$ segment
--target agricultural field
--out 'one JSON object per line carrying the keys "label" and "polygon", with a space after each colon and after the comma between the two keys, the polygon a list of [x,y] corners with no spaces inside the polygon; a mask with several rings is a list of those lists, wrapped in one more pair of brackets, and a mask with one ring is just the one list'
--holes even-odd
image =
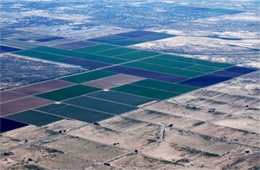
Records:
{"label": "agricultural field", "polygon": [[144,170],[165,169],[259,169],[259,155],[260,151],[259,136],[259,91],[259,51],[257,45],[259,41],[258,32],[257,1],[231,1],[227,3],[221,0],[214,3],[208,0],[196,1],[189,0],[181,1],[146,1],[132,0],[128,2],[118,1],[65,1],[61,0],[55,1],[15,1],[9,0],[1,4],[1,27],[0,60],[1,67],[0,92],[0,166],[4,169],[91,169],[95,170],[140,169]]}

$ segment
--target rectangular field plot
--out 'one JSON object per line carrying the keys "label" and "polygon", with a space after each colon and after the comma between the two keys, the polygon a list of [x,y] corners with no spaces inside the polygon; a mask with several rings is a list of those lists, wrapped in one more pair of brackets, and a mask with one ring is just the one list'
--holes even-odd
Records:
{"label": "rectangular field plot", "polygon": [[173,83],[185,80],[188,78],[180,76],[175,75],[171,75],[163,73],[156,72],[147,70],[145,70],[134,68],[122,66],[116,66],[114,67],[106,68],[106,70],[115,72],[120,73],[132,75],[137,76],[148,78],[156,80],[159,80]]}
{"label": "rectangular field plot", "polygon": [[16,48],[3,45],[0,45],[0,53],[10,52],[14,52],[15,51],[22,50],[17,48]]}
{"label": "rectangular field plot", "polygon": [[205,75],[198,77],[187,80],[179,83],[180,84],[196,87],[198,87],[199,88],[204,87],[218,83],[228,80],[232,79],[231,78],[231,77],[215,75],[213,74],[208,74],[206,75]]}
{"label": "rectangular field plot", "polygon": [[84,59],[74,58],[68,58],[58,61],[61,62],[74,65],[80,66],[84,68],[91,69],[95,69],[105,67],[110,65],[112,64],[102,63],[104,62],[99,62],[91,60]]}
{"label": "rectangular field plot", "polygon": [[132,45],[146,42],[158,40],[168,38],[176,36],[174,35],[163,33],[156,32],[144,31],[131,31],[133,32],[129,32],[117,34],[114,36],[117,37],[123,37],[127,39],[123,39],[119,40],[120,38],[116,41],[115,40],[111,41],[106,41],[106,43],[109,43],[124,46]]}
{"label": "rectangular field plot", "polygon": [[156,32],[144,31],[131,31],[133,32],[129,32],[117,34],[119,36],[121,36],[131,38],[135,38],[145,36],[147,36],[155,33]]}
{"label": "rectangular field plot", "polygon": [[112,101],[124,104],[135,106],[141,105],[145,103],[151,102],[153,99],[148,98],[134,95],[129,94],[125,93],[123,93],[115,91],[98,91],[100,92],[93,93],[89,95],[87,95],[93,97],[110,101]]}
{"label": "rectangular field plot", "polygon": [[30,110],[28,111],[22,112],[10,115],[6,117],[6,118],[17,121],[38,126],[43,126],[56,121],[62,120],[63,118],[40,112],[38,111]]}
{"label": "rectangular field plot", "polygon": [[36,96],[47,99],[54,100],[58,101],[63,100],[74,97],[93,92],[98,91],[99,89],[92,87],[81,85],[77,85],[73,86],[57,90],[45,93],[43,93]]}
{"label": "rectangular field plot", "polygon": [[192,64],[196,64],[210,66],[220,68],[227,68],[232,66],[232,64],[224,63],[214,62],[203,60],[191,58],[179,56],[173,55],[168,55],[165,54],[161,55],[155,57],[157,58],[169,60],[184,62]]}
{"label": "rectangular field plot", "polygon": [[54,48],[48,47],[40,47],[33,49],[33,50],[42,52],[47,53],[69,57],[72,59],[83,59],[95,61],[100,62],[107,63],[116,64],[124,62],[124,60],[112,58],[111,57],[107,57],[99,55],[91,54],[87,54],[74,51],[72,51],[61,49]]}
{"label": "rectangular field plot", "polygon": [[45,53],[51,54],[55,54],[69,57],[73,57],[73,53],[74,54],[72,51],[61,49],[51,47],[41,46],[42,47],[38,47],[33,49],[32,50]]}
{"label": "rectangular field plot", "polygon": [[64,56],[69,57],[84,58],[85,55],[81,53],[76,52],[68,50],[62,49],[52,47],[40,46],[42,47],[38,47],[31,50],[42,52],[51,54],[55,54]]}
{"label": "rectangular field plot", "polygon": [[54,54],[64,56],[69,57],[84,58],[85,55],[81,53],[78,53],[73,51],[62,49],[50,47],[42,46],[40,47],[38,47],[31,50],[47,53],[50,54]]}
{"label": "rectangular field plot", "polygon": [[125,54],[136,52],[139,50],[128,48],[115,48],[117,49],[112,49],[104,51],[97,53],[98,54],[106,56],[115,56]]}
{"label": "rectangular field plot", "polygon": [[9,91],[3,91],[5,92],[0,92],[0,103],[5,102],[16,99],[21,98],[26,96],[26,95],[13,92]]}
{"label": "rectangular field plot", "polygon": [[129,106],[112,102],[101,100],[85,96],[80,96],[80,97],[65,101],[65,103],[66,103],[82,107],[89,109],[91,109],[103,112],[114,114],[123,114],[123,113],[131,111],[136,109],[137,108],[133,106]]}
{"label": "rectangular field plot", "polygon": [[108,35],[110,36],[106,36],[90,39],[88,40],[90,41],[104,43],[109,43],[113,42],[127,39],[127,37],[125,37],[114,35]]}
{"label": "rectangular field plot", "polygon": [[99,121],[112,117],[113,115],[102,113],[100,112],[87,109],[76,107],[63,104],[55,105],[57,104],[51,104],[53,105],[44,106],[46,107],[37,108],[37,110],[47,112],[52,114],[55,115],[78,120],[90,123],[98,122]]}
{"label": "rectangular field plot", "polygon": [[169,38],[175,37],[175,35],[173,35],[162,33],[153,33],[153,34],[140,37],[134,38],[131,40],[136,41],[137,41],[141,43],[153,41],[164,39]]}
{"label": "rectangular field plot", "polygon": [[140,62],[143,62],[157,65],[170,67],[184,69],[182,68],[186,68],[192,66],[193,64],[182,62],[170,60],[166,60],[155,57],[151,58],[140,60]]}
{"label": "rectangular field plot", "polygon": [[148,88],[139,86],[134,86],[136,85],[128,84],[130,85],[126,85],[118,87],[111,89],[117,91],[131,94],[135,95],[142,96],[150,98],[162,100],[173,97],[179,95],[176,93],[174,93],[160,90]]}
{"label": "rectangular field plot", "polygon": [[133,53],[121,55],[115,57],[118,58],[128,60],[135,60],[144,58],[154,56],[159,54],[159,53],[147,51],[138,51]]}
{"label": "rectangular field plot", "polygon": [[204,73],[192,71],[185,70],[174,68],[162,66],[150,64],[145,63],[140,61],[141,62],[134,62],[126,64],[124,65],[126,66],[147,70],[154,71],[162,73],[170,74],[175,75],[187,77],[195,77],[204,74]]}
{"label": "rectangular field plot", "polygon": [[220,68],[214,67],[203,65],[198,65],[196,64],[190,67],[184,69],[186,70],[195,71],[196,71],[204,73],[208,73],[220,70]]}
{"label": "rectangular field plot", "polygon": [[98,71],[94,71],[90,72],[77,75],[64,78],[61,80],[64,80],[77,83],[81,83],[94,80],[110,76],[117,74],[115,73],[107,71],[99,70]]}
{"label": "rectangular field plot", "polygon": [[41,52],[29,50],[26,50],[22,51],[14,52],[14,54],[26,56],[34,58],[42,59],[46,60],[55,61],[61,60],[66,58],[68,58],[60,55],[50,54],[49,54]]}
{"label": "rectangular field plot", "polygon": [[38,39],[34,40],[36,41],[41,42],[46,42],[55,40],[66,39],[62,37],[58,37],[56,36],[54,37],[49,37]]}
{"label": "rectangular field plot", "polygon": [[126,46],[138,44],[143,42],[141,41],[128,39],[127,40],[123,40],[112,42],[108,42],[111,44],[122,46]]}
{"label": "rectangular field plot", "polygon": [[51,105],[47,105],[42,107],[35,108],[35,110],[36,110],[48,113],[52,113],[52,111],[63,108],[64,107],[69,106],[65,104],[49,104]]}
{"label": "rectangular field plot", "polygon": [[151,80],[145,79],[147,80],[143,80],[133,83],[132,84],[150,88],[162,90],[171,92],[181,94],[192,91],[197,89],[197,88],[189,86],[187,86],[176,84],[169,83],[160,81]]}
{"label": "rectangular field plot", "polygon": [[250,73],[259,70],[254,68],[239,67],[235,66],[230,68],[229,68],[216,72],[213,73],[215,74],[225,76],[231,77],[235,77]]}
{"label": "rectangular field plot", "polygon": [[94,45],[97,43],[85,41],[75,41],[73,42],[72,42],[60,44],[54,46],[52,47],[58,48],[70,50],[81,48],[82,48]]}
{"label": "rectangular field plot", "polygon": [[24,98],[13,101],[8,102],[0,104],[0,115],[3,116],[8,115],[12,113],[19,112],[30,109],[37,107],[44,106],[42,105],[50,104],[51,102],[51,101],[35,97],[31,96],[31,97]]}
{"label": "rectangular field plot", "polygon": [[0,131],[0,133],[2,133],[13,130],[19,128],[26,126],[27,126],[27,124],[20,122],[16,122],[18,121],[11,120],[4,118],[0,117],[1,126]]}
{"label": "rectangular field plot", "polygon": [[96,45],[84,48],[76,49],[72,51],[74,51],[84,53],[96,53],[107,50],[111,49],[118,48],[117,46],[108,45],[102,44],[98,45]]}
{"label": "rectangular field plot", "polygon": [[122,63],[127,61],[125,60],[116,58],[101,56],[103,55],[89,54],[83,54],[83,56],[81,57],[76,57],[79,58],[86,59],[100,62],[112,64],[117,64]]}
{"label": "rectangular field plot", "polygon": [[108,77],[92,81],[90,81],[84,84],[90,86],[104,89],[108,89],[119,86],[127,84],[144,79],[145,78],[123,74],[118,74]]}
{"label": "rectangular field plot", "polygon": [[62,88],[73,85],[74,83],[69,82],[60,80],[51,80],[53,81],[42,82],[44,83],[39,83],[23,87],[12,90],[10,91],[15,92],[16,92],[28,95],[32,95],[45,92],[48,91],[57,89]]}

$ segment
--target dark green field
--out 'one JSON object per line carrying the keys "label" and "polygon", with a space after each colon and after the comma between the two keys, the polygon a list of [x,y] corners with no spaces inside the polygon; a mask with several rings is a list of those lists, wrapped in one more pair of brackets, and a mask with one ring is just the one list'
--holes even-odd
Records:
{"label": "dark green field", "polygon": [[138,86],[133,85],[129,84],[127,85],[126,85],[118,87],[111,89],[113,90],[121,92],[130,93],[128,94],[133,94],[150,98],[162,100],[179,95],[177,93],[173,93],[165,91],[154,89]]}
{"label": "dark green field", "polygon": [[115,49],[114,49],[103,51],[96,54],[100,54],[106,56],[115,56],[125,54],[135,52],[139,50],[128,48],[117,48]]}
{"label": "dark green field", "polygon": [[115,91],[98,91],[100,92],[93,93],[89,95],[87,95],[93,97],[110,101],[112,101],[120,103],[129,105],[136,106],[152,101],[152,99],[144,97],[133,95],[125,93],[123,93]]}
{"label": "dark green field", "polygon": [[85,53],[95,53],[111,49],[118,48],[118,47],[110,45],[100,44],[101,45],[96,45],[84,48],[76,49],[72,51],[75,51]]}
{"label": "dark green field", "polygon": [[114,114],[122,114],[136,109],[137,108],[133,106],[129,106],[121,104],[108,101],[97,99],[85,96],[82,96],[80,97],[65,101],[65,103],[75,105],[89,109],[91,109],[103,112]]}
{"label": "dark green field", "polygon": [[82,121],[90,123],[92,123],[106,119],[112,117],[113,115],[102,113],[100,112],[87,109],[85,109],[77,107],[65,105],[64,104],[59,106],[60,105],[53,105],[55,104],[44,107],[38,108],[36,109],[38,110],[45,111],[52,114],[65,117]]}
{"label": "dark green field", "polygon": [[74,86],[65,88],[49,92],[45,93],[44,93],[37,95],[37,97],[46,98],[44,99],[54,100],[58,101],[63,100],[70,98],[71,98],[85,94],[87,94],[93,92],[100,90],[99,89],[92,87],[81,85],[76,85]]}
{"label": "dark green field", "polygon": [[7,118],[18,121],[34,125],[38,126],[42,126],[47,124],[52,123],[56,121],[62,120],[64,118],[48,114],[43,113],[38,111],[30,110],[28,111],[22,112],[7,116]]}

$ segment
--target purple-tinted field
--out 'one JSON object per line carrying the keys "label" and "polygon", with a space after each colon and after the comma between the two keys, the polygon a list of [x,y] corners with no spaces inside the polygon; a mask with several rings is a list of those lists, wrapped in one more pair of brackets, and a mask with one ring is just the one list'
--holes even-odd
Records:
{"label": "purple-tinted field", "polygon": [[4,103],[3,102],[0,106],[1,110],[0,111],[0,115],[3,116],[8,115],[13,113],[22,111],[30,109],[44,105],[52,103],[51,101],[44,99],[43,99],[36,97],[26,97],[28,98],[19,99],[17,100]]}
{"label": "purple-tinted field", "polygon": [[23,94],[32,95],[45,92],[48,91],[57,89],[67,87],[72,85],[73,83],[61,80],[54,80],[46,82],[30,85],[31,86],[22,87],[17,89],[11,90],[14,92],[22,93]]}
{"label": "purple-tinted field", "polygon": [[93,42],[83,41],[74,41],[76,42],[72,42],[61,44],[59,44],[52,47],[58,48],[70,50],[73,50],[74,49],[87,47],[93,45],[97,44]]}
{"label": "purple-tinted field", "polygon": [[62,37],[46,37],[48,38],[43,38],[35,40],[35,41],[42,42],[46,42],[55,40],[66,39]]}
{"label": "purple-tinted field", "polygon": [[108,77],[92,81],[85,83],[86,85],[95,87],[103,89],[108,89],[119,86],[135,82],[141,80],[142,80],[145,78],[134,76],[122,74],[118,74],[116,75],[115,75]]}
{"label": "purple-tinted field", "polygon": [[3,91],[5,92],[1,92],[0,95],[0,103],[9,101],[10,100],[17,99],[25,96],[27,95],[12,92],[8,91]]}
{"label": "purple-tinted field", "polygon": [[114,66],[116,67],[107,68],[106,70],[115,72],[120,73],[132,75],[137,76],[148,78],[152,79],[165,81],[173,83],[177,82],[188,79],[184,77],[166,74],[152,71],[144,70],[133,68],[131,68],[123,66]]}

